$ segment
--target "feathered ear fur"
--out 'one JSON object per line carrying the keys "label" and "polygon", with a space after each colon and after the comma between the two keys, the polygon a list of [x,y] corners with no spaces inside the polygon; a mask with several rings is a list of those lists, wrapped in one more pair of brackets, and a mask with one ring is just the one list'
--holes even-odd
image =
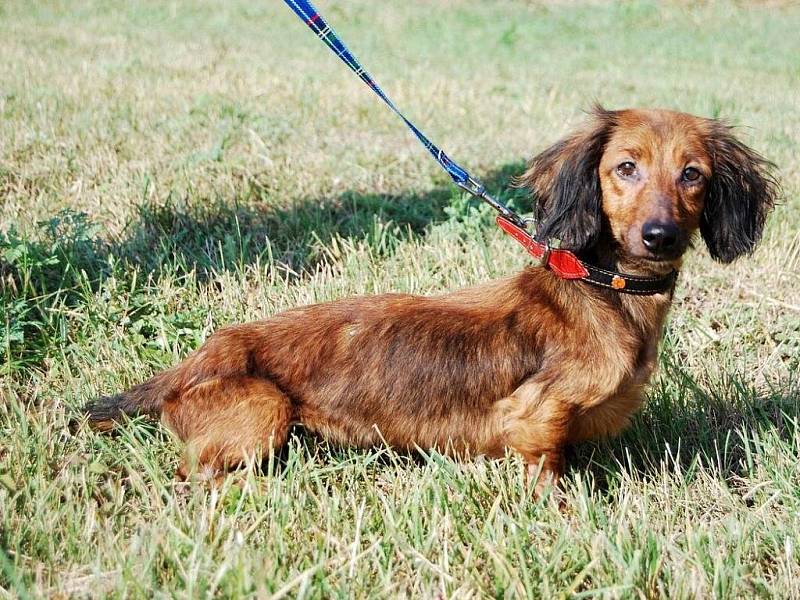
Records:
{"label": "feathered ear fur", "polygon": [[606,145],[616,123],[617,113],[598,106],[592,112],[591,119],[585,128],[574,133],[545,150],[531,160],[527,170],[517,181],[517,186],[529,188],[534,193],[535,207],[534,212],[537,223],[537,239],[545,241],[555,238],[560,240],[563,248],[578,251],[591,247],[598,241],[601,225],[601,191],[598,167]]}
{"label": "feathered ear fur", "polygon": [[708,150],[713,162],[713,170],[700,223],[700,231],[712,257],[724,263],[729,263],[740,256],[751,252],[760,239],[766,219],[779,193],[779,186],[772,173],[774,165],[734,137],[730,125],[717,121],[710,121],[711,128],[708,138]]}

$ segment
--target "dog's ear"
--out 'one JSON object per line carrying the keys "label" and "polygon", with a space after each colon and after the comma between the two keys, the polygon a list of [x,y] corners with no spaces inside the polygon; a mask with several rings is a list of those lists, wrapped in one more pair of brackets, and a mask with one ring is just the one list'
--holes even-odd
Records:
{"label": "dog's ear", "polygon": [[760,239],[766,219],[779,193],[779,186],[772,173],[774,165],[734,137],[731,126],[718,121],[711,121],[708,148],[712,161],[712,173],[701,218],[700,231],[712,257],[727,264],[742,255],[751,252]]}
{"label": "dog's ear", "polygon": [[534,212],[537,223],[536,237],[542,242],[555,238],[561,240],[561,247],[578,252],[595,244],[600,234],[602,194],[598,170],[601,158],[616,121],[617,113],[596,106],[587,126],[548,148],[532,159],[526,171],[517,181],[518,187],[526,187],[533,192],[535,204]]}

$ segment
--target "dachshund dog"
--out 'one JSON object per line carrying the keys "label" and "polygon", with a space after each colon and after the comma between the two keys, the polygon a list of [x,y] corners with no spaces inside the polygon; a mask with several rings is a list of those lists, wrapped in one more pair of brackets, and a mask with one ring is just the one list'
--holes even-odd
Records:
{"label": "dachshund dog", "polygon": [[683,255],[698,230],[713,258],[726,263],[754,249],[779,189],[769,162],[735,138],[730,127],[718,121],[665,110],[607,110],[597,107],[586,126],[536,156],[518,182],[534,193],[538,240],[557,239],[583,262],[602,270],[668,283],[653,293],[622,293],[616,287],[560,278],[552,269],[531,265],[517,275],[431,298],[400,294],[353,298],[292,309],[259,322],[225,327],[180,364],[119,395],[100,398],[86,407],[90,423],[104,431],[126,415],[156,415],[187,444],[176,478],[215,479],[250,456],[260,456],[286,443],[291,424],[297,423],[335,443],[364,446],[384,443],[401,449],[436,449],[456,456],[479,455],[502,457],[509,449],[521,455],[537,494],[556,481],[563,471],[565,445],[619,432],[638,408],[656,361],[658,345]]}

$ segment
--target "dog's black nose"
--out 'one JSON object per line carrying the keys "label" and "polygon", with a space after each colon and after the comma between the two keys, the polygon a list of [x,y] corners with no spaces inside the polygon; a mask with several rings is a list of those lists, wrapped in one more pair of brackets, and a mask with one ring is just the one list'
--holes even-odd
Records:
{"label": "dog's black nose", "polygon": [[642,226],[642,239],[645,246],[648,250],[656,254],[666,252],[673,250],[678,240],[679,231],[677,225],[671,222],[648,221]]}

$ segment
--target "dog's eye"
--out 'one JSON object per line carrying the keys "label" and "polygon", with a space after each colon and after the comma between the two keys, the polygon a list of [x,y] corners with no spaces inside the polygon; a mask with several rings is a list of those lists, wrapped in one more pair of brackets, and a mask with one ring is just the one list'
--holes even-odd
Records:
{"label": "dog's eye", "polygon": [[683,170],[682,179],[687,182],[695,182],[699,180],[702,175],[699,170],[693,167],[688,167]]}
{"label": "dog's eye", "polygon": [[622,177],[628,178],[633,176],[636,172],[636,164],[630,161],[626,161],[617,166],[616,170],[618,174]]}

